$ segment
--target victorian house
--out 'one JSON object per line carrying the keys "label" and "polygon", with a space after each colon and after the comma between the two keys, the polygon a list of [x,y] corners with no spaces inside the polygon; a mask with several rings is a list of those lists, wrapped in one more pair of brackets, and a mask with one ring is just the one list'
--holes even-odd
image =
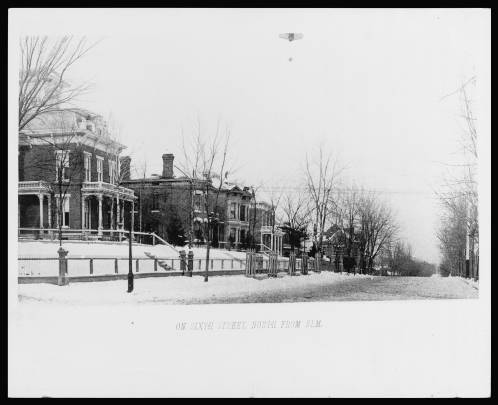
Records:
{"label": "victorian house", "polygon": [[132,210],[135,198],[133,190],[120,186],[120,176],[119,157],[125,146],[114,140],[108,130],[106,123],[101,116],[82,109],[73,109],[59,112],[45,114],[34,119],[19,132],[19,144],[18,223],[20,236],[37,236],[48,237],[61,225],[66,234],[70,233],[101,239],[112,238],[113,231],[123,228],[123,218]]}
{"label": "victorian house", "polygon": [[[134,222],[139,224],[140,231],[153,232],[175,244],[186,242],[191,235],[193,244],[201,244],[205,242],[205,224],[208,219],[208,215],[212,215],[211,239],[213,247],[243,249],[251,247],[264,251],[273,250],[282,251],[282,233],[272,221],[273,215],[270,205],[263,203],[256,203],[252,192],[249,187],[224,182],[221,186],[206,179],[194,179],[181,175],[177,177],[174,174],[174,154],[163,154],[162,174],[148,177],[134,179],[124,176],[121,184],[133,190],[138,198],[138,217]],[[206,211],[206,189],[210,200],[207,205],[210,212]],[[219,187],[220,191],[216,202],[214,201]]]}

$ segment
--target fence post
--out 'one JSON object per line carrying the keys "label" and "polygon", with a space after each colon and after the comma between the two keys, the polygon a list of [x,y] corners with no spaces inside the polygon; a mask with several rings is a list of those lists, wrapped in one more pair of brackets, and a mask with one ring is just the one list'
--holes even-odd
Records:
{"label": "fence post", "polygon": [[[246,266],[245,273],[246,277],[252,277],[254,273],[254,253],[249,251],[247,252],[246,253]],[[233,264],[233,259],[232,262]]]}
{"label": "fence post", "polygon": [[194,264],[194,254],[192,250],[189,250],[188,255],[188,259],[187,266],[188,270],[187,275],[188,277],[192,277],[193,270]]}
{"label": "fence post", "polygon": [[307,253],[303,253],[302,255],[301,262],[301,274],[306,275],[308,274],[308,257]]}
{"label": "fence post", "polygon": [[186,254],[184,250],[181,250],[179,255],[180,257],[180,269],[182,273],[182,275],[185,275],[185,271],[187,266],[186,265]]}
{"label": "fence post", "polygon": [[89,261],[90,265],[90,275],[93,275],[93,259],[92,257]]}
{"label": "fence post", "polygon": [[118,260],[119,259],[115,258],[115,264],[114,262],[115,268],[115,274],[118,274]]}
{"label": "fence post", "polygon": [[321,253],[319,252],[318,251],[315,255],[315,267],[314,271],[318,273],[322,272],[321,271]]}
{"label": "fence post", "polygon": [[68,252],[61,247],[58,249],[59,259],[59,266],[58,285],[60,286],[68,284],[68,280],[69,281],[66,277],[67,269],[67,260],[66,255],[67,257]]}
{"label": "fence post", "polygon": [[139,259],[136,259],[136,271],[138,274],[139,270]]}
{"label": "fence post", "polygon": [[157,272],[157,259],[154,259],[154,271]]}
{"label": "fence post", "polygon": [[294,274],[295,276],[296,264],[296,256],[295,252],[290,252],[288,265],[289,275],[293,276]]}

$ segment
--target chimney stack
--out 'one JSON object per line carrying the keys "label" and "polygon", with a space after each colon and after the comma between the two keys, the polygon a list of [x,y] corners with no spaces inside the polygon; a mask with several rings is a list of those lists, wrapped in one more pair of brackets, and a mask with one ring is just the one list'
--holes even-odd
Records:
{"label": "chimney stack", "polygon": [[130,179],[130,175],[131,157],[129,156],[125,156],[121,158],[120,159],[120,176],[123,181],[131,180]]}
{"label": "chimney stack", "polygon": [[163,163],[163,170],[162,177],[168,179],[172,178],[174,177],[173,172],[173,167],[174,155],[172,154],[164,154],[162,155]]}

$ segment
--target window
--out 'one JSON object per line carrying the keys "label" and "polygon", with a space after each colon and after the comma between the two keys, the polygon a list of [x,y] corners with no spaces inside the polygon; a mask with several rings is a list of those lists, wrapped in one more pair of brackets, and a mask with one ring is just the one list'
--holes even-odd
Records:
{"label": "window", "polygon": [[236,203],[234,202],[233,201],[230,205],[230,219],[236,219]]}
{"label": "window", "polygon": [[235,242],[236,240],[236,229],[234,228],[230,228],[229,240]]}
{"label": "window", "polygon": [[68,171],[69,165],[69,151],[57,151],[56,158],[56,181],[59,181],[59,173],[61,173],[61,175],[62,181],[68,181],[69,179],[68,175],[69,175]]}
{"label": "window", "polygon": [[241,205],[240,208],[240,220],[242,221],[246,221],[247,219],[247,212],[246,210],[247,206],[243,205]]}
{"label": "window", "polygon": [[202,212],[202,195],[200,192],[196,192],[196,193],[194,196],[194,211],[198,211]]}
{"label": "window", "polygon": [[84,152],[84,161],[85,177],[85,181],[90,182],[91,180],[91,160],[92,154],[87,152]]}
{"label": "window", "polygon": [[97,180],[98,182],[102,182],[103,180],[103,158],[98,156],[97,157]]}
{"label": "window", "polygon": [[[70,213],[70,195],[66,194],[66,195],[63,200],[62,207],[62,213],[61,217],[62,223],[62,227],[69,227]],[[59,208],[59,197],[55,197],[57,198],[56,204],[57,202],[57,212]],[[56,216],[57,223],[58,225],[60,219],[59,215]]]}
{"label": "window", "polygon": [[70,208],[69,199],[68,197],[64,199],[63,208],[63,226],[69,226],[69,218]]}
{"label": "window", "polygon": [[151,208],[151,212],[159,212],[159,197],[155,191],[152,194]]}
{"label": "window", "polygon": [[115,184],[117,180],[116,169],[116,162],[112,160],[110,160],[108,161],[109,167],[109,180],[111,184]]}

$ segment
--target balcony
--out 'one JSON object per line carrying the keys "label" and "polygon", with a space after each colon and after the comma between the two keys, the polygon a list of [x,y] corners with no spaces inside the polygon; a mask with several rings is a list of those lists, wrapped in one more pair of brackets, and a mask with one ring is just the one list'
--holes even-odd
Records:
{"label": "balcony", "polygon": [[272,232],[272,227],[270,226],[261,226],[261,228],[260,232],[263,234],[271,234]]}
{"label": "balcony", "polygon": [[118,197],[124,200],[131,200],[135,199],[134,190],[104,182],[84,182],[82,185],[82,192],[88,194],[100,194],[113,197],[119,196]]}
{"label": "balcony", "polygon": [[18,183],[18,194],[31,194],[50,193],[52,190],[50,183],[45,181],[22,181]]}
{"label": "balcony", "polygon": [[[261,234],[272,234],[272,226],[268,226],[264,225],[266,226],[261,226],[260,230]],[[275,225],[274,229],[273,234],[278,235],[283,235],[283,232],[278,225]]]}

